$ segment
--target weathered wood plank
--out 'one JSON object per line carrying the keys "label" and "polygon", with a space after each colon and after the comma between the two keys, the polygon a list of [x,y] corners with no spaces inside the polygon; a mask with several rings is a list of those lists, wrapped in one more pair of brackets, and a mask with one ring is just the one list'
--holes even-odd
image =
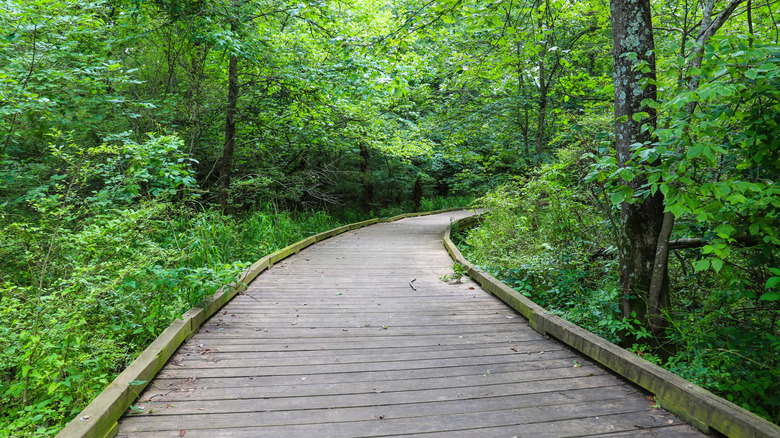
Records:
{"label": "weathered wood plank", "polygon": [[[274,366],[213,367],[189,368],[177,363],[175,367],[169,367],[160,372],[161,376],[170,377],[174,376],[186,378],[193,375],[197,369],[197,376],[209,377],[224,376],[234,376],[291,375],[303,375],[325,373],[353,373],[375,371],[410,370],[419,369],[457,367],[477,365],[488,367],[498,364],[537,361],[535,355],[519,355],[513,356],[452,358],[389,362],[340,363],[313,365],[308,365],[304,361]],[[576,357],[564,349],[544,352],[544,360]],[[251,360],[246,363],[251,364]]]}
{"label": "weathered wood plank", "polygon": [[[238,427],[215,430],[187,429],[187,422],[169,423],[173,430],[135,433],[131,436],[173,436],[183,430],[187,437],[216,437],[310,436],[327,437],[371,437],[376,436],[445,433],[449,436],[454,432],[466,432],[476,436],[507,436],[506,431],[511,430],[514,435],[540,437],[582,436],[668,427],[679,421],[662,411],[631,406],[616,414],[598,415],[591,410],[577,418],[559,418],[554,415],[559,411],[552,409],[538,409],[539,415],[536,419],[524,417],[521,409],[515,409],[405,418],[388,418],[378,411],[375,419],[359,421],[347,421],[297,425],[270,425],[262,427]],[[491,435],[482,434],[492,428],[504,426],[501,434]],[[592,407],[595,403],[587,403]]]}
{"label": "weathered wood plank", "polygon": [[[467,366],[446,368],[429,368],[406,370],[373,371],[350,373],[313,374],[306,375],[314,382],[332,384],[349,384],[365,382],[375,383],[380,382],[416,379],[461,377],[479,377],[486,373],[486,367],[482,365]],[[143,400],[147,400],[155,390],[167,393],[172,390],[209,387],[220,387],[226,389],[238,387],[261,386],[290,386],[300,384],[302,375],[278,375],[258,375],[230,377],[223,376],[207,377],[190,375],[185,377],[171,378],[162,376],[156,379],[145,395]],[[536,370],[566,368],[572,368],[572,362],[577,356],[541,362],[521,362],[490,365],[491,375],[502,373],[523,373]],[[615,385],[626,385],[622,382],[616,381]]]}
{"label": "weathered wood plank", "polygon": [[393,349],[389,351],[382,349],[343,350],[336,352],[332,350],[324,350],[308,352],[304,354],[292,354],[286,351],[279,351],[274,354],[263,352],[240,351],[228,352],[206,348],[202,348],[179,352],[173,360],[192,366],[199,366],[198,362],[218,362],[221,367],[231,366],[230,361],[240,361],[244,363],[249,360],[257,367],[266,363],[270,365],[277,364],[284,358],[306,358],[309,364],[326,363],[336,360],[341,363],[397,361],[446,358],[457,358],[477,356],[483,357],[504,355],[513,356],[524,354],[537,353],[555,344],[548,340],[538,340],[516,345],[512,347],[504,345],[498,346],[491,346],[481,345],[470,348],[404,349]]}
{"label": "weathered wood plank", "polygon": [[[359,399],[345,399],[348,406],[340,406],[341,409],[372,408],[382,408],[387,415],[402,416],[401,412],[412,412],[425,415],[496,410],[511,407],[554,406],[571,402],[596,402],[608,400],[621,399],[628,395],[630,389],[623,384],[609,387],[582,388],[544,393],[535,393],[515,395],[460,397],[456,400],[439,400],[424,402],[410,402],[411,399],[387,398],[383,400],[367,400],[365,406],[360,406]],[[313,398],[291,398],[278,403],[271,399],[257,400],[222,400],[214,403],[214,408],[209,414],[222,414],[252,412],[297,411],[303,410],[330,409],[338,403],[338,395]],[[163,403],[136,403],[139,413],[134,413],[134,424],[127,429],[140,430],[150,423],[159,421],[155,417],[168,418],[173,415],[192,414],[201,414],[202,405],[200,401],[175,401]],[[376,401],[385,402],[377,405]]]}
{"label": "weathered wood plank", "polygon": [[[504,397],[496,404],[496,399],[474,400],[464,403],[413,403],[400,405],[331,409],[308,409],[292,411],[256,411],[224,413],[212,413],[194,418],[189,421],[189,428],[241,428],[317,424],[365,421],[373,421],[382,416],[387,420],[414,419],[425,421],[433,417],[444,416],[451,418],[456,414],[469,415],[477,413],[507,416],[511,415],[516,423],[527,423],[586,417],[599,415],[604,416],[646,410],[646,403],[640,400],[624,401],[624,397],[604,398],[600,400],[575,401],[561,397],[555,397],[550,400],[538,400],[538,404],[527,398],[523,406],[512,405],[509,410]],[[135,422],[133,431],[143,431],[170,430],[170,416],[146,416]],[[487,421],[495,420],[487,417]]]}
{"label": "weathered wood plank", "polygon": [[[345,382],[341,384],[327,383],[318,383],[319,375],[305,375],[307,381],[300,377],[294,385],[262,386],[232,386],[229,399],[260,399],[344,395],[357,396],[361,394],[372,396],[372,403],[383,397],[393,397],[405,392],[424,401],[441,400],[447,397],[465,397],[470,394],[512,395],[534,393],[545,393],[557,390],[577,388],[602,387],[614,384],[611,376],[593,367],[582,371],[572,367],[516,372],[497,373],[485,368],[475,375],[436,378],[410,379],[400,379],[393,381]],[[145,392],[141,401],[168,402],[179,400],[226,400],[224,387],[209,387],[204,385],[172,391],[168,388],[154,389]],[[375,393],[386,394],[377,398]]]}

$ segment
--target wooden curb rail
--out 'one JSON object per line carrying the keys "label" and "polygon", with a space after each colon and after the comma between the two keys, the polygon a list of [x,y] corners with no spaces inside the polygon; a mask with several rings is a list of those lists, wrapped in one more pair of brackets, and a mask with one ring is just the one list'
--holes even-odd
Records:
{"label": "wooden curb rail", "polygon": [[611,343],[596,335],[549,312],[515,290],[481,270],[464,258],[450,238],[452,228],[456,231],[467,228],[476,222],[477,218],[473,216],[455,222],[445,231],[444,244],[453,259],[467,268],[467,273],[487,291],[493,294],[527,318],[532,328],[541,333],[552,336],[600,363],[618,374],[652,393],[660,406],[678,415],[703,432],[708,433],[714,430],[730,437],[761,438],[780,437],[780,427],[698,386]]}
{"label": "wooden curb rail", "polygon": [[168,327],[117,377],[86,407],[57,434],[56,438],[109,438],[116,434],[119,420],[125,412],[183,342],[193,336],[204,322],[239,293],[244,291],[249,283],[261,273],[280,261],[315,243],[346,232],[378,223],[390,222],[409,217],[421,216],[463,210],[463,208],[453,208],[426,212],[403,214],[383,219],[372,219],[346,225],[306,238],[262,258],[243,271],[236,282],[220,289],[212,296],[207,298],[202,306],[193,307]]}

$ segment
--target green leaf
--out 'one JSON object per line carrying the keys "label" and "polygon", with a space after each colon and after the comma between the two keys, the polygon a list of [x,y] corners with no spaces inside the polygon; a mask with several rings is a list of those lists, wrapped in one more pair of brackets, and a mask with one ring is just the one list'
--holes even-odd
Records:
{"label": "green leaf", "polygon": [[768,292],[763,294],[759,299],[759,300],[768,301],[776,301],[780,300],[780,292],[776,292],[772,291],[774,292]]}
{"label": "green leaf", "polygon": [[635,179],[635,175],[633,171],[629,168],[622,168],[620,172],[620,177],[625,180],[625,181],[630,182],[634,179]]}
{"label": "green leaf", "polygon": [[709,269],[710,265],[710,260],[708,259],[703,259],[698,261],[694,264],[694,268],[696,272],[704,271],[705,270]]}
{"label": "green leaf", "polygon": [[713,152],[711,147],[707,146],[706,146],[702,148],[702,151],[709,164],[714,164],[715,160]]}
{"label": "green leaf", "polygon": [[728,224],[721,224],[716,230],[716,234],[720,237],[727,239],[735,233],[736,229],[732,226]]}
{"label": "green leaf", "polygon": [[696,144],[691,145],[687,152],[687,158],[691,159],[700,156],[704,148],[705,147],[701,144],[696,143]]}

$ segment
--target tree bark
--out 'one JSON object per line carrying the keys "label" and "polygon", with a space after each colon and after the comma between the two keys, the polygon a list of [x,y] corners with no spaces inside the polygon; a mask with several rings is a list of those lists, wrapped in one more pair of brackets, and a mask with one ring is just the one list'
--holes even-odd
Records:
{"label": "tree bark", "polygon": [[521,46],[520,41],[515,42],[517,58],[516,68],[517,80],[517,94],[518,98],[517,102],[517,123],[521,130],[523,138],[523,151],[525,154],[529,153],[529,115],[528,106],[525,101],[524,92],[524,80],[521,59]]}
{"label": "tree bark", "polygon": [[754,40],[753,36],[754,32],[753,26],[752,9],[752,0],[747,0],[747,16],[748,32],[750,36],[749,39],[749,47],[752,48]]}
{"label": "tree bark", "polygon": [[540,74],[539,78],[540,84],[540,95],[538,105],[537,128],[535,143],[536,153],[540,154],[544,147],[545,122],[546,116],[547,100],[548,86],[545,80],[544,73],[544,61],[539,62]]}
{"label": "tree bark", "polygon": [[[708,244],[708,241],[701,238],[681,238],[679,239],[669,241],[669,249],[674,250],[696,248],[701,248]],[[733,238],[735,245],[743,247],[746,247],[758,245],[760,241],[756,236],[737,236]]]}
{"label": "tree bark", "polygon": [[[537,64],[538,68],[539,93],[537,121],[535,143],[536,154],[540,155],[544,146],[545,119],[546,114],[547,102],[548,85],[546,73],[545,59],[548,49],[548,41],[550,36],[543,33],[544,37],[544,41],[538,55],[539,57]],[[537,20],[537,26],[540,32],[547,27],[541,16]]]}
{"label": "tree bark", "polygon": [[[715,0],[707,0],[704,7],[700,31],[696,39],[696,43],[692,50],[692,58],[690,62],[689,69],[702,67],[704,46],[708,41],[723,25],[739,5],[746,0],[732,0],[723,11],[713,18]],[[700,81],[700,75],[692,75],[689,81],[688,87],[691,92],[699,88]],[[689,115],[693,113],[698,102],[693,100],[686,104],[686,110]]]}
{"label": "tree bark", "polygon": [[[611,0],[610,4],[614,50],[615,118],[615,143],[619,165],[624,168],[632,157],[632,145],[651,141],[651,134],[642,128],[643,122],[654,127],[656,116],[654,109],[641,104],[644,99],[656,100],[654,43],[650,0]],[[648,295],[652,279],[658,237],[662,227],[664,204],[663,196],[659,191],[654,195],[621,204],[620,257],[620,284],[623,297],[623,314],[628,316],[635,312],[640,321],[648,325]],[[622,181],[636,192],[647,182],[644,178],[638,177],[629,182]],[[646,62],[650,71],[643,72],[635,69],[635,62],[628,56],[635,53],[637,60]],[[658,292],[660,302],[666,302],[668,295],[668,281],[663,281],[664,286]],[[640,121],[633,120],[632,115],[645,111],[650,117]],[[667,275],[664,265],[663,278]]]}
{"label": "tree bark", "polygon": [[421,207],[421,203],[423,196],[423,189],[421,177],[418,175],[413,186],[412,200],[413,202],[413,211],[416,212],[420,211]]}
{"label": "tree bark", "polygon": [[666,325],[664,311],[669,305],[670,301],[668,290],[669,288],[667,271],[668,267],[669,247],[670,243],[669,239],[674,228],[675,218],[672,212],[666,212],[663,217],[662,226],[659,235],[657,244],[651,281],[648,293],[648,314],[651,331],[656,335],[662,335]]}
{"label": "tree bark", "polygon": [[374,201],[374,187],[370,170],[370,153],[368,148],[365,144],[361,142],[360,147],[361,164],[360,165],[362,188],[362,207],[365,212],[369,212]]}
{"label": "tree bark", "polygon": [[[235,117],[237,110],[238,90],[239,92],[238,79],[238,60],[237,55],[231,54],[229,59],[228,74],[228,92],[225,131],[224,149],[220,166],[220,185],[218,195],[218,202],[223,212],[227,209],[228,200],[227,193],[230,187],[231,181],[231,175],[236,133],[236,126]],[[238,22],[234,19],[231,23],[231,31],[235,34],[238,30]]]}

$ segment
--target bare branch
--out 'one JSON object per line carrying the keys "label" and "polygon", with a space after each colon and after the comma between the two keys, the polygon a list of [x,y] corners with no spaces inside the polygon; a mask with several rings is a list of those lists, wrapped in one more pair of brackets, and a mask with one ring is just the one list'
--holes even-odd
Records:
{"label": "bare branch", "polygon": [[[669,242],[669,249],[673,250],[695,248],[703,247],[710,242],[701,238],[682,238],[670,241]],[[754,246],[760,244],[759,239],[753,236],[737,236],[734,240],[738,246],[745,247]]]}

